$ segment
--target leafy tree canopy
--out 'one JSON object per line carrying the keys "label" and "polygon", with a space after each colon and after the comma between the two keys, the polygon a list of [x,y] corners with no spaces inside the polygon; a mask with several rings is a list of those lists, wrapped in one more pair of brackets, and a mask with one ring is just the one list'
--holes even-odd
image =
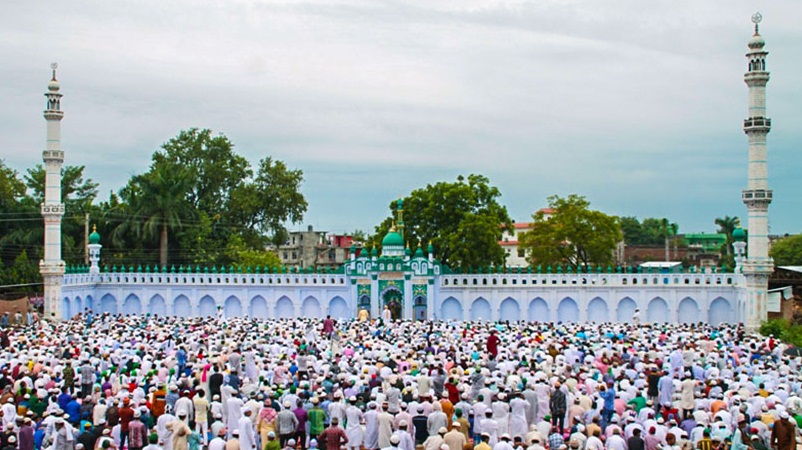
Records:
{"label": "leafy tree canopy", "polygon": [[608,265],[614,263],[613,252],[623,236],[618,218],[590,209],[590,204],[583,196],[571,195],[567,197],[552,196],[548,198],[549,207],[552,211],[550,218],[541,210],[534,214],[532,229],[519,236],[519,247],[524,249],[532,266],[567,265],[576,268],[591,265]]}
{"label": "leafy tree canopy", "polygon": [[802,265],[802,234],[785,237],[775,242],[771,245],[770,254],[774,261],[775,265],[779,266],[790,265]]}
{"label": "leafy tree canopy", "polygon": [[[512,228],[512,221],[505,207],[498,202],[501,194],[497,187],[490,185],[489,179],[482,175],[472,174],[466,177],[460,175],[455,182],[441,182],[414,190],[403,200],[404,239],[412,250],[420,246],[433,245],[435,256],[448,266],[464,270],[492,265],[501,265],[504,261],[504,252],[499,244],[504,230]],[[394,224],[397,216],[398,202],[394,200],[390,205],[391,215],[375,228],[375,234],[368,240],[368,246],[380,248],[382,239]]]}

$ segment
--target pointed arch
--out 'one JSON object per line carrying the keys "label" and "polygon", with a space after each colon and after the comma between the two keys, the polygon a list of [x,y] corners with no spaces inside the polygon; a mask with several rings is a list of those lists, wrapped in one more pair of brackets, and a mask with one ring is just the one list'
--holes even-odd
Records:
{"label": "pointed arch", "polygon": [[528,322],[535,322],[546,323],[551,322],[550,310],[547,302],[543,298],[537,297],[530,302],[528,309]]}
{"label": "pointed arch", "polygon": [[316,318],[320,318],[322,313],[320,303],[314,296],[308,296],[303,302],[301,308],[301,313],[303,317]]}
{"label": "pointed arch", "polygon": [[117,300],[113,295],[109,294],[105,294],[100,301],[100,307],[101,313],[108,313],[112,315],[117,315]]}
{"label": "pointed arch", "polygon": [[716,297],[710,304],[708,315],[708,322],[712,325],[718,325],[724,323],[730,323],[734,321],[734,316],[732,306],[729,300],[722,297]]}
{"label": "pointed arch", "polygon": [[471,305],[470,312],[472,321],[481,321],[479,320],[487,321],[491,320],[491,307],[489,302],[485,299],[481,297],[476,298]]}
{"label": "pointed arch", "polygon": [[72,311],[73,315],[75,315],[83,312],[83,310],[82,301],[80,296],[77,296],[72,302]]}
{"label": "pointed arch", "polygon": [[516,321],[521,320],[521,309],[518,301],[510,297],[508,297],[501,302],[500,307],[500,320],[513,322]]}
{"label": "pointed arch", "polygon": [[632,318],[637,307],[637,303],[633,299],[629,297],[624,297],[619,301],[616,309],[616,313],[617,321],[623,323],[631,322]]}
{"label": "pointed arch", "polygon": [[229,318],[242,317],[243,315],[242,305],[240,299],[237,297],[232,295],[227,298],[224,303],[224,317]]}
{"label": "pointed arch", "polygon": [[558,322],[579,322],[579,310],[577,302],[571,297],[566,297],[559,303],[558,310]]}
{"label": "pointed arch", "polygon": [[283,296],[279,298],[276,304],[276,312],[275,317],[280,318],[291,318],[295,316],[293,303],[287,296]]}
{"label": "pointed arch", "polygon": [[450,298],[445,299],[441,306],[441,319],[446,321],[451,320],[463,320],[463,311],[462,304],[458,300],[453,297],[448,297]]}
{"label": "pointed arch", "polygon": [[265,319],[269,318],[269,312],[266,300],[262,296],[258,295],[251,299],[250,308],[250,315],[252,318]]}
{"label": "pointed arch", "polygon": [[670,313],[668,303],[660,297],[654,297],[649,303],[647,309],[647,319],[649,323],[662,323],[670,321]]}
{"label": "pointed arch", "polygon": [[61,308],[61,314],[62,318],[68,319],[72,318],[71,303],[69,297],[64,297],[62,301]]}
{"label": "pointed arch", "polygon": [[180,317],[191,317],[191,304],[188,298],[184,295],[180,295],[173,301],[173,316]]}
{"label": "pointed arch", "polygon": [[349,311],[346,301],[338,296],[331,299],[328,308],[328,314],[335,318],[350,318]]}
{"label": "pointed arch", "polygon": [[127,315],[129,314],[133,315],[137,315],[141,314],[142,310],[141,303],[139,297],[132,293],[124,300],[122,310],[123,314]]}
{"label": "pointed arch", "polygon": [[210,295],[204,295],[200,300],[198,305],[199,313],[200,317],[212,317],[216,316],[217,310],[217,306],[215,301]]}
{"label": "pointed arch", "polygon": [[587,321],[589,322],[604,323],[609,321],[609,309],[606,301],[599,297],[595,297],[588,303],[587,312]]}
{"label": "pointed arch", "polygon": [[166,316],[167,312],[166,302],[162,296],[158,294],[154,294],[151,298],[148,303],[148,312],[153,315],[157,315],[160,317]]}
{"label": "pointed arch", "polygon": [[702,321],[701,312],[697,302],[692,297],[686,297],[680,301],[678,308],[678,322],[686,324],[696,323]]}

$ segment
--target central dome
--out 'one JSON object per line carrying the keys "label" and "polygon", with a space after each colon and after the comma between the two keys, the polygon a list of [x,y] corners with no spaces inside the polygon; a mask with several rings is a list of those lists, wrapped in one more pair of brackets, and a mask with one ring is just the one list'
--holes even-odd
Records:
{"label": "central dome", "polygon": [[404,242],[403,237],[397,232],[392,228],[385,236],[382,241],[382,247],[393,246],[399,246],[404,247]]}

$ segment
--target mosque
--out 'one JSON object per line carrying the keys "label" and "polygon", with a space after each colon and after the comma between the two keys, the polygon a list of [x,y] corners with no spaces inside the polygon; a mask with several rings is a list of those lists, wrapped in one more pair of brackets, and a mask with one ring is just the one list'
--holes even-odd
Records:
{"label": "mosque", "polygon": [[350,259],[337,270],[317,273],[285,270],[274,273],[255,268],[239,272],[197,267],[161,268],[100,268],[101,238],[95,231],[89,236],[90,267],[85,270],[67,268],[61,258],[61,218],[64,212],[60,187],[60,170],[65,156],[60,147],[61,96],[55,65],[46,95],[47,146],[43,153],[46,170],[45,200],[41,208],[45,224],[45,253],[39,267],[45,283],[45,316],[57,321],[88,309],[96,312],[188,316],[245,316],[260,318],[324,317],[353,318],[363,309],[376,318],[386,306],[396,318],[458,320],[522,320],[546,322],[627,322],[636,317],[649,322],[745,322],[749,328],[756,328],[767,316],[768,278],[774,267],[768,255],[768,207],[773,195],[767,184],[766,139],[772,123],[765,115],[765,89],[767,81],[765,41],[758,31],[760,14],[754,14],[754,34],[748,43],[748,69],[744,77],[748,90],[748,118],[742,123],[748,139],[748,183],[741,195],[748,211],[748,244],[741,229],[736,232],[737,267],[734,274],[711,271],[677,273],[597,267],[576,273],[558,268],[515,270],[499,273],[488,270],[458,275],[433,257],[433,248],[417,249],[413,255],[404,245],[403,228],[391,230],[383,239],[381,253],[350,251]]}

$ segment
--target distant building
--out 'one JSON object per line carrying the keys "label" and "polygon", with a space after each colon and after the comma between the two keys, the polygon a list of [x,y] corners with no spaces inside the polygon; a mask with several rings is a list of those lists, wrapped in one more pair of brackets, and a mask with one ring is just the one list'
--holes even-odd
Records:
{"label": "distant building", "polygon": [[505,266],[510,267],[526,267],[529,265],[526,259],[524,250],[519,247],[519,235],[532,229],[532,222],[513,222],[513,228],[512,232],[504,231],[502,235],[502,239],[499,243],[505,252]]}
{"label": "distant building", "polygon": [[726,244],[726,235],[722,233],[689,233],[682,235],[688,247],[689,251],[696,253],[712,254],[716,254],[720,253],[722,246]]}
{"label": "distant building", "polygon": [[276,252],[283,265],[291,269],[326,268],[335,268],[347,261],[350,255],[350,248],[353,243],[353,236],[329,234],[325,231],[314,230],[312,225],[309,225],[306,231],[291,231],[286,244],[270,248]]}
{"label": "distant building", "polygon": [[[529,265],[526,259],[525,251],[519,247],[519,241],[520,235],[532,229],[533,222],[514,222],[512,232],[504,231],[502,235],[502,239],[499,243],[505,252],[505,261],[504,265],[508,267],[526,267]],[[550,208],[542,208],[537,212],[543,212],[545,220],[550,219],[554,213],[554,210]]]}

